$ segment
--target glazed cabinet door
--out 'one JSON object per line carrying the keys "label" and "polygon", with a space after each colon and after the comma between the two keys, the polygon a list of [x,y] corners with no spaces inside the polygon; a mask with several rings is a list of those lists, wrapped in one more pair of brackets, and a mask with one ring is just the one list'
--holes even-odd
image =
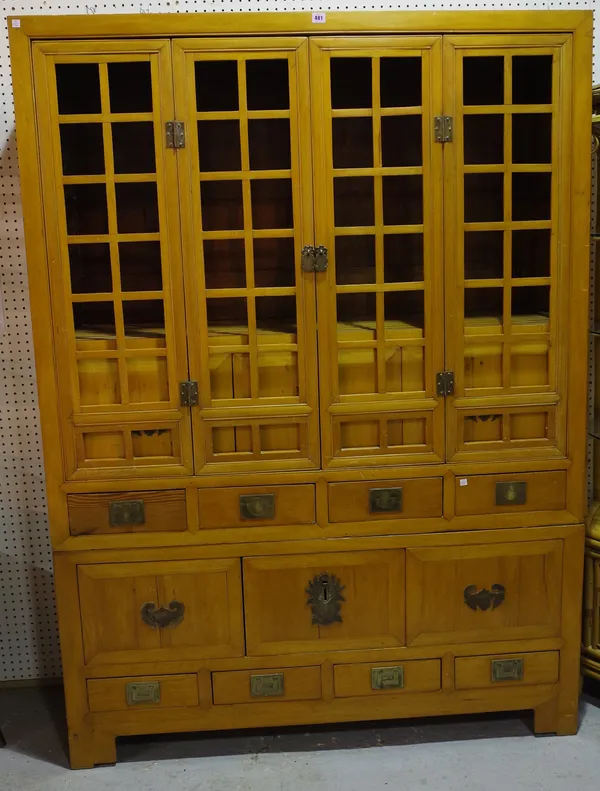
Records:
{"label": "glazed cabinet door", "polygon": [[314,274],[302,271],[302,248],[313,241],[307,39],[301,38],[180,40],[173,43],[177,116],[185,123],[186,143],[179,155],[188,315],[191,377],[199,382],[199,409],[194,409],[194,442],[196,471],[308,469],[319,465]]}
{"label": "glazed cabinet door", "polygon": [[[566,36],[518,36],[450,37],[444,41],[444,113],[453,119],[453,141],[444,145],[445,182],[447,367],[455,373],[455,392],[448,405],[448,458],[458,460],[510,459],[561,456],[565,453],[567,310],[569,295],[568,260],[568,174],[570,107],[570,38]],[[587,311],[587,297],[572,295],[571,309]]]}
{"label": "glazed cabinet door", "polygon": [[179,382],[188,378],[185,336],[175,153],[166,149],[164,127],[173,114],[171,59],[168,41],[126,41],[34,44],[35,86],[54,328],[67,477],[75,479],[180,474],[192,471],[190,414],[180,407]]}
{"label": "glazed cabinet door", "polygon": [[437,37],[355,37],[311,39],[311,79],[314,161],[316,244],[327,249],[328,270],[317,272],[323,463],[330,467],[375,464],[422,463],[444,460],[444,402],[436,395],[436,372],[444,370],[442,246],[442,147],[433,143],[434,116],[441,114],[441,39]]}

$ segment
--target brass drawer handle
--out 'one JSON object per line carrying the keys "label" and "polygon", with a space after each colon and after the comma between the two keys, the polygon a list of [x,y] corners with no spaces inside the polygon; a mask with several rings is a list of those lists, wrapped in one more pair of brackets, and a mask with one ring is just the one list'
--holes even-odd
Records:
{"label": "brass drawer handle", "polygon": [[160,682],[131,682],[126,684],[126,698],[128,706],[151,703],[160,703]]}
{"label": "brass drawer handle", "polygon": [[369,513],[379,513],[402,512],[403,508],[403,490],[401,486],[394,488],[374,488],[369,490]]}
{"label": "brass drawer handle", "polygon": [[275,494],[271,493],[259,495],[240,495],[240,514],[242,519],[267,519],[274,518],[275,514]]}
{"label": "brass drawer handle", "polygon": [[492,660],[491,664],[492,676],[492,682],[513,681],[523,681],[524,662],[523,658],[512,658],[514,659]]}
{"label": "brass drawer handle", "polygon": [[384,667],[372,668],[371,675],[371,685],[373,690],[396,688],[404,688],[404,670],[403,666],[394,666],[392,667]]}
{"label": "brass drawer handle", "polygon": [[120,500],[109,502],[109,522],[111,527],[125,526],[145,523],[144,500]]}
{"label": "brass drawer handle", "polygon": [[496,505],[524,505],[526,502],[526,497],[527,483],[523,481],[513,481],[509,482],[496,482]]}
{"label": "brass drawer handle", "polygon": [[251,697],[275,697],[284,695],[284,673],[272,673],[274,674],[250,675]]}
{"label": "brass drawer handle", "polygon": [[157,608],[155,604],[151,602],[143,604],[141,608],[141,617],[143,622],[152,627],[165,628],[172,628],[180,624],[184,617],[185,605],[175,600],[169,603],[169,609],[163,607]]}
{"label": "brass drawer handle", "polygon": [[485,611],[489,609],[494,609],[501,605],[505,598],[505,587],[500,584],[495,584],[491,586],[491,591],[484,588],[478,592],[476,585],[469,585],[464,590],[464,603],[471,609],[475,611],[478,609]]}
{"label": "brass drawer handle", "polygon": [[327,625],[337,622],[342,622],[341,611],[341,602],[345,601],[342,592],[345,588],[335,576],[327,573],[316,574],[313,579],[309,581],[305,591],[308,595],[307,604],[312,608],[312,625]]}

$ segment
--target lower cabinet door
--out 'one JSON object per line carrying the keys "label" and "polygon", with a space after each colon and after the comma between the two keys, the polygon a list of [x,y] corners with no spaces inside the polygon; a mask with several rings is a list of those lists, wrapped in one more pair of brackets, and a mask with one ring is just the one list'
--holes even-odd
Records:
{"label": "lower cabinet door", "polygon": [[407,618],[406,629],[408,646],[540,638],[558,636],[560,632],[562,569],[562,540],[546,540],[505,544],[407,549],[406,569],[407,579]]}
{"label": "lower cabinet door", "polygon": [[82,565],[78,567],[79,595],[85,658],[86,664],[118,663],[172,659],[230,657],[243,655],[244,649],[240,560],[236,559],[211,560],[202,560]]}
{"label": "lower cabinet door", "polygon": [[306,555],[245,558],[243,562],[247,655],[287,654],[317,651],[400,646],[404,644],[404,550],[339,552]]}

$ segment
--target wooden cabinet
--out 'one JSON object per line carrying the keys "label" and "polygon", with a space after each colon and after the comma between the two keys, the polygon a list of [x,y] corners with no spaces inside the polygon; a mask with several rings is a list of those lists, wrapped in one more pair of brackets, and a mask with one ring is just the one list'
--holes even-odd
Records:
{"label": "wooden cabinet", "polygon": [[[20,163],[49,503],[73,766],[112,761],[117,735],[532,708],[537,730],[575,731],[585,462],[585,360],[589,177],[589,94],[591,13],[331,13],[316,27],[306,13],[214,16],[24,17],[10,29]],[[484,680],[502,659],[526,662],[515,692]]]}

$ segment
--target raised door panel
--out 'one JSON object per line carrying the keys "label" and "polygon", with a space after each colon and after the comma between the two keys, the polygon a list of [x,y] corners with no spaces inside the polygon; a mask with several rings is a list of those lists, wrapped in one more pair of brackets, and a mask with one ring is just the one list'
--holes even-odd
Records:
{"label": "raised door panel", "polygon": [[511,544],[426,548],[407,550],[406,570],[407,580],[407,645],[425,645],[554,637],[560,634],[562,579],[562,540],[549,540]]}
{"label": "raised door panel", "polygon": [[78,569],[79,598],[86,664],[97,664],[240,656],[244,651],[240,561],[236,559],[82,565]]}
{"label": "raised door panel", "polygon": [[442,227],[442,147],[433,143],[433,117],[441,113],[441,41],[440,37],[312,38],[311,43],[311,86],[314,151],[316,243],[328,248],[328,270],[317,275],[323,463],[327,467],[435,462],[444,458],[444,421],[442,400],[436,395],[436,372],[444,370],[443,314]]}
{"label": "raised door panel", "polygon": [[168,41],[131,41],[121,42],[34,44],[35,81],[46,228],[60,394],[59,406],[64,428],[66,473],[71,479],[181,474],[192,472],[190,410],[180,408],[179,383],[188,377],[184,314],[175,151],[166,150],[164,125],[173,115],[171,59]]}
{"label": "raised door panel", "polygon": [[[449,37],[444,43],[444,113],[453,117],[453,141],[444,146],[445,182],[446,261],[448,274],[446,286],[447,367],[455,372],[455,391],[448,403],[448,458],[452,460],[551,457],[565,455],[567,307],[570,297],[568,281],[570,89],[569,74],[570,36],[517,36]],[[584,296],[579,304],[572,302],[572,310],[588,310]]]}
{"label": "raised door panel", "polygon": [[[351,552],[293,556],[249,558],[244,559],[244,594],[247,655],[267,655],[311,652],[315,651],[389,647],[404,644],[404,550],[387,550],[382,551]],[[321,604],[314,605],[315,597],[321,600]]]}
{"label": "raised door panel", "polygon": [[192,378],[199,381],[200,410],[195,410],[195,459],[197,472],[313,468],[319,465],[314,274],[302,270],[302,248],[313,243],[307,40],[303,38],[181,40],[173,43],[177,116],[186,122],[186,148],[180,152],[180,169],[188,316],[196,331],[189,336]]}

